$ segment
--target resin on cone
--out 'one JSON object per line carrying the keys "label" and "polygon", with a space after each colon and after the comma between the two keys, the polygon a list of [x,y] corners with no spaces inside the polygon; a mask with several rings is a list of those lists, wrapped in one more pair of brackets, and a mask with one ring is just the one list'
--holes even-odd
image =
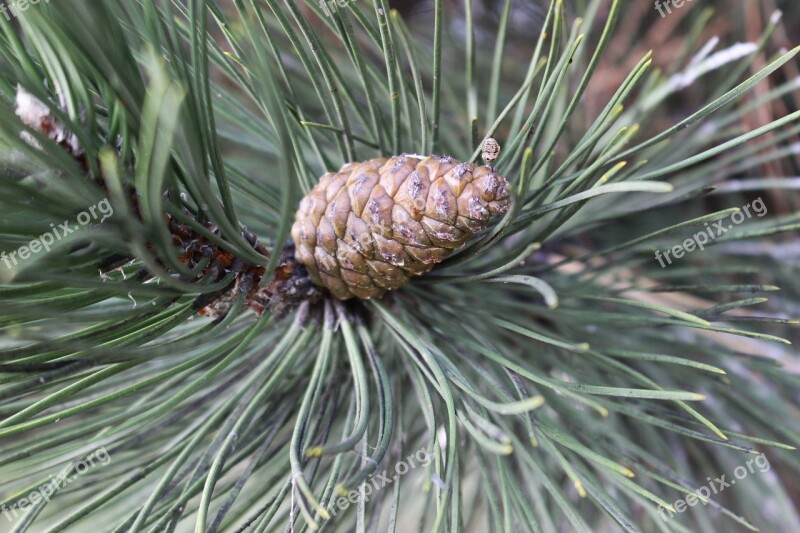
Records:
{"label": "resin on cone", "polygon": [[485,228],[491,217],[505,213],[509,203],[508,182],[492,168],[460,162],[446,156],[433,156],[420,160],[417,156],[401,155],[389,159],[378,158],[359,163],[348,163],[335,173],[327,173],[301,202],[292,231],[297,261],[305,265],[313,282],[326,288],[338,299],[381,297],[386,291],[401,287],[413,276],[425,273],[466,243],[475,233]]}

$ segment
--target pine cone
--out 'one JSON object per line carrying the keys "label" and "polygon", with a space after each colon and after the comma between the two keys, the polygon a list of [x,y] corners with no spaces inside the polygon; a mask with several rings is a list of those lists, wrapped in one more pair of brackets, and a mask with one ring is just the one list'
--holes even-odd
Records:
{"label": "pine cone", "polygon": [[413,276],[425,273],[466,243],[475,233],[485,228],[491,216],[506,213],[509,201],[507,181],[491,167],[458,162],[449,157],[432,156],[423,160],[402,154],[388,159],[378,158],[359,163],[347,163],[336,173],[327,173],[301,202],[292,231],[297,260],[305,265],[313,282],[326,288],[338,299],[381,297],[386,291],[401,287]]}

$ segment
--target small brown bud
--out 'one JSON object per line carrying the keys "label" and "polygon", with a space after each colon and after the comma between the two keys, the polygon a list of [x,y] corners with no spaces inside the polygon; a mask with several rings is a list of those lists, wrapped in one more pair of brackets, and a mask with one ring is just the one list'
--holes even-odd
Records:
{"label": "small brown bud", "polygon": [[487,137],[484,141],[482,145],[482,158],[487,164],[496,161],[500,154],[501,148],[497,140],[492,137]]}

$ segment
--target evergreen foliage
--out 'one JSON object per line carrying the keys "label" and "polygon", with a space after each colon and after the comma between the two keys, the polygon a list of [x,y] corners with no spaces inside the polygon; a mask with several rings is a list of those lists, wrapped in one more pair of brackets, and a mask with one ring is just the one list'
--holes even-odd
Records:
{"label": "evergreen foliage", "polygon": [[[33,6],[10,22],[0,17],[0,155],[0,247],[7,256],[69,220],[76,231],[54,239],[49,249],[0,267],[0,511],[1,530],[26,531],[368,531],[692,531],[734,527],[775,531],[799,527],[800,359],[790,341],[800,309],[798,266],[781,253],[782,242],[797,247],[797,177],[758,177],[760,165],[796,157],[800,111],[791,110],[799,85],[779,76],[799,51],[771,49],[779,18],[773,15],[754,44],[701,42],[703,25],[716,16],[696,5],[681,51],[667,69],[655,69],[651,52],[642,55],[608,100],[598,103],[592,85],[610,47],[630,37],[618,23],[628,5],[621,0],[553,1],[546,8],[543,32],[521,42],[507,31],[514,2],[508,0],[490,43],[470,16],[455,30],[450,6],[435,0],[429,27],[410,26],[382,0],[354,0],[328,13],[312,0],[234,0],[231,6],[200,0],[57,0]],[[200,315],[246,270],[259,288],[269,287],[290,259],[285,252],[298,203],[324,173],[351,162],[406,153],[439,154],[478,164],[487,135],[503,145],[495,166],[512,184],[510,210],[437,268],[378,300],[313,299],[254,314],[249,291],[238,290],[216,318]],[[662,518],[673,502],[763,453],[771,466],[669,520]],[[746,205],[754,216],[663,268],[652,255],[740,214]],[[61,473],[73,479],[48,497],[24,506],[20,500]],[[791,111],[750,129],[745,118],[779,102]],[[38,99],[62,136],[17,116],[36,109]],[[190,260],[170,221],[208,248]],[[114,209],[105,220],[79,224],[78,214],[101,204]],[[685,114],[673,103],[688,91],[705,101]],[[357,495],[344,511],[337,502],[351,491]],[[763,217],[753,212],[756,198],[769,210]],[[390,480],[401,462],[409,472]]]}

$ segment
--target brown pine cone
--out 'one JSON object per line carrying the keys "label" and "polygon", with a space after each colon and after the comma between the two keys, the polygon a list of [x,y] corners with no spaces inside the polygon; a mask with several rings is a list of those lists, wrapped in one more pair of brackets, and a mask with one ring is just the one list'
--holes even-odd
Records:
{"label": "brown pine cone", "polygon": [[449,157],[432,156],[421,160],[415,156],[401,155],[388,159],[378,158],[359,163],[347,163],[336,173],[327,173],[301,202],[292,231],[298,261],[305,265],[313,282],[326,288],[338,299],[381,297],[386,291],[402,287],[412,276],[423,274],[464,244],[477,232],[485,228],[491,216],[506,213],[509,201],[508,182],[491,167],[459,162]]}

